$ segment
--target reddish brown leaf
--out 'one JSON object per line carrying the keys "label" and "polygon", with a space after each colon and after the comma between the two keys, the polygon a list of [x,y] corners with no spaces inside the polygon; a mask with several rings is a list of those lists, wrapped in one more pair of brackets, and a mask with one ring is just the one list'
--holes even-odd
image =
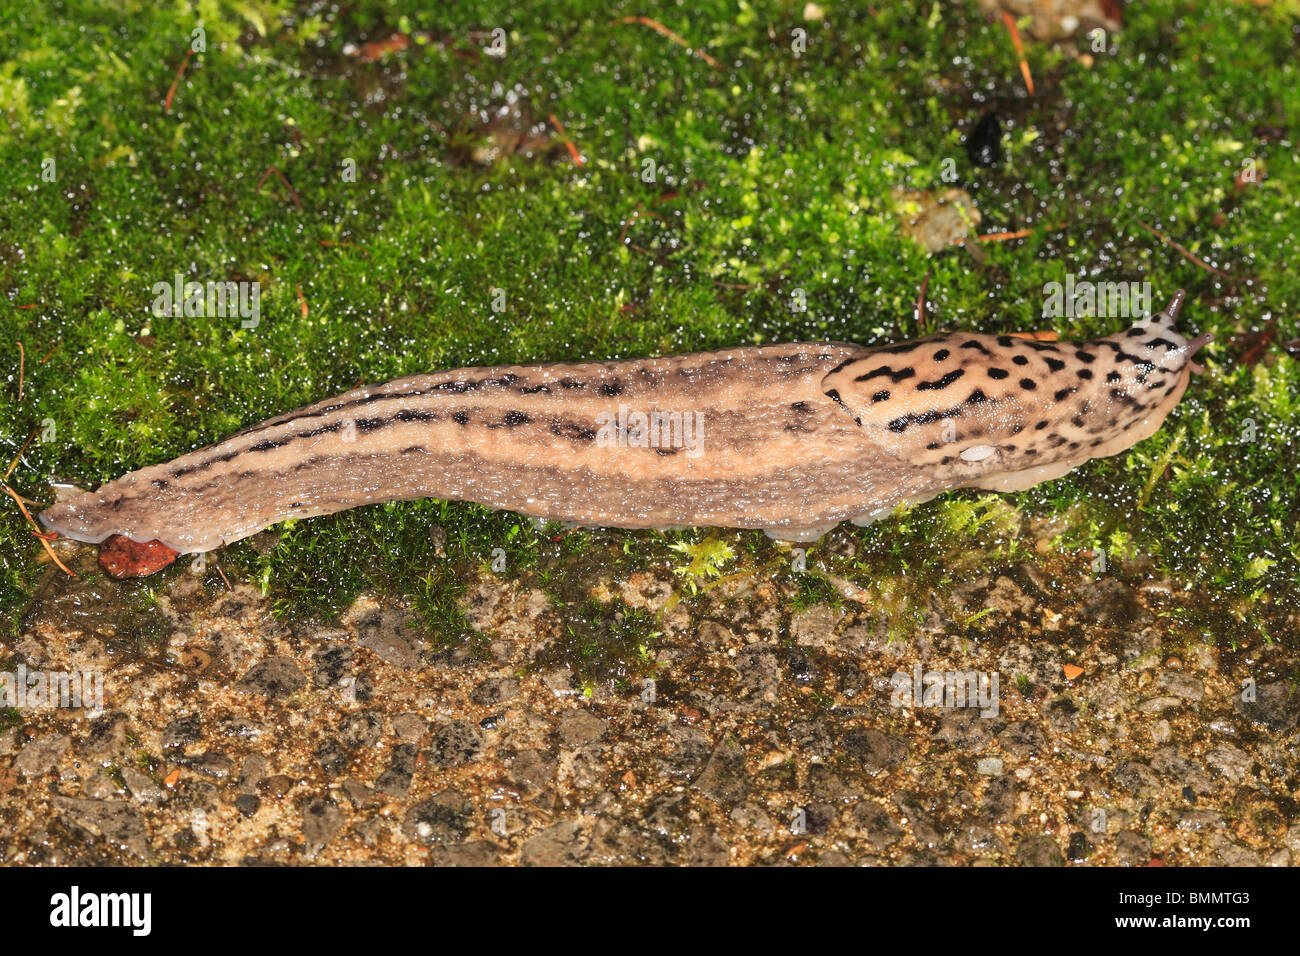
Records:
{"label": "reddish brown leaf", "polygon": [[163,569],[175,561],[179,553],[157,540],[144,543],[134,541],[121,535],[113,535],[101,545],[98,563],[109,576],[119,580],[123,579],[143,577]]}

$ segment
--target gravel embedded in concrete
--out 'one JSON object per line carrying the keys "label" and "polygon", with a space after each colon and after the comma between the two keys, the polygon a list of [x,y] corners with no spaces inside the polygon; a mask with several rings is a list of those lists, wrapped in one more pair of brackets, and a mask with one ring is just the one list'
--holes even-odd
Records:
{"label": "gravel embedded in concrete", "polygon": [[[552,655],[561,620],[538,592],[488,575],[468,590],[464,607],[486,650],[444,649],[402,609],[366,596],[331,626],[283,625],[252,587],[210,593],[187,574],[170,577],[160,600],[161,639],[123,651],[110,617],[67,614],[77,601],[112,604],[111,584],[56,579],[3,653],[30,670],[104,669],[105,710],[30,709],[0,735],[0,854],[5,863],[382,863],[458,865],[657,864],[990,865],[1289,865],[1300,851],[1299,696],[1288,691],[1296,638],[1235,648],[1190,639],[1159,611],[1181,599],[1176,589],[1140,589],[1118,577],[1076,579],[1041,591],[1027,572],[1007,569],[934,596],[901,638],[870,600],[791,608],[793,592],[773,581],[740,578],[670,606],[675,581],[644,572],[607,590],[603,599],[660,613],[652,694],[639,674],[619,682],[586,680]],[[926,699],[925,680],[949,673],[997,675],[996,706],[946,706]],[[986,608],[979,630],[963,623]]]}

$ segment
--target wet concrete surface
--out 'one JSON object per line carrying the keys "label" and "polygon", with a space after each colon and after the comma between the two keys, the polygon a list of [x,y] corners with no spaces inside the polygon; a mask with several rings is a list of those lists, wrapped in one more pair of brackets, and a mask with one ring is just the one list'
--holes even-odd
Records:
{"label": "wet concrete surface", "polygon": [[[0,738],[0,856],[6,864],[200,864],[1191,865],[1289,865],[1300,858],[1300,697],[1291,686],[1297,657],[1291,638],[1244,645],[1212,636],[1193,641],[1166,611],[1191,598],[1159,578],[1083,574],[1048,584],[1035,566],[1017,565],[922,599],[915,625],[892,619],[872,589],[848,586],[843,605],[801,604],[781,581],[743,575],[676,603],[672,574],[641,572],[594,589],[598,599],[660,615],[647,677],[585,685],[553,650],[565,622],[546,593],[484,570],[461,601],[479,641],[444,645],[395,604],[363,597],[334,625],[285,624],[272,616],[266,597],[245,583],[215,590],[185,570],[171,573],[155,606],[130,610],[132,590],[88,571],[76,581],[52,574],[20,633],[0,646],[5,670],[100,671],[106,684],[103,710],[31,707],[13,712]],[[962,674],[984,699],[926,700],[925,687]]]}

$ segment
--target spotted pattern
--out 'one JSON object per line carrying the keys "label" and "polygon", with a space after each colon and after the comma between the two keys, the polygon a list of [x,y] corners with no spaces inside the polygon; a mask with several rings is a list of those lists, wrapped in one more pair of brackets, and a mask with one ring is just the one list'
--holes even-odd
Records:
{"label": "spotted pattern", "polygon": [[[881,442],[899,456],[958,474],[993,470],[1015,472],[1089,455],[1089,450],[1108,449],[1164,405],[1187,381],[1188,342],[1174,330],[1173,316],[1164,312],[1113,335],[1089,342],[1046,342],[1006,335],[941,334],[871,352],[850,361],[827,376],[823,385],[868,433],[888,436]],[[892,388],[864,390],[861,384],[888,378]],[[1023,433],[1030,438],[1010,441]]]}

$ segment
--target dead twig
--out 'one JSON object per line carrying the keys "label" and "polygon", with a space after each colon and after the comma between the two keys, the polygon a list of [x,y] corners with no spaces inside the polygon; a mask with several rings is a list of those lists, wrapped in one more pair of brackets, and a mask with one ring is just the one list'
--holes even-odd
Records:
{"label": "dead twig", "polygon": [[620,246],[624,244],[627,238],[628,231],[632,225],[639,219],[645,216],[657,219],[661,222],[666,223],[666,220],[658,214],[652,211],[644,210],[642,204],[639,202],[636,208],[631,215],[625,221],[621,230],[618,242]]}
{"label": "dead twig", "polygon": [[649,27],[674,42],[686,49],[693,52],[715,69],[722,69],[718,61],[698,47],[694,47],[686,40],[657,21],[645,16],[628,16],[611,22],[615,24],[624,24],[637,23]]}
{"label": "dead twig", "polygon": [[304,207],[297,193],[282,172],[276,166],[270,165],[257,184],[257,190],[260,191],[268,177],[273,173],[275,174],[288,190],[294,203],[300,211]]}
{"label": "dead twig", "polygon": [[1010,12],[1003,10],[1002,17],[1010,36],[1017,55],[1019,59],[1019,67],[1028,91],[1031,96],[1035,94],[1033,79],[1025,55],[1022,39],[1014,17]]}
{"label": "dead twig", "polygon": [[1052,342],[1060,340],[1060,333],[1054,330],[1038,330],[1030,332],[1015,332],[1007,333],[1010,337],[1023,339],[1033,341]]}
{"label": "dead twig", "polygon": [[16,468],[22,456],[35,438],[40,432],[40,428],[33,430],[11,462],[3,477],[0,481],[7,482],[10,476]]}
{"label": "dead twig", "polygon": [[1036,230],[1033,228],[1026,228],[1024,229],[1008,232],[985,234],[978,236],[977,240],[983,242],[1006,241],[1028,237]]}
{"label": "dead twig", "polygon": [[568,136],[563,126],[555,115],[552,113],[548,115],[548,119],[559,134],[562,140],[568,149],[572,159],[577,166],[585,166],[585,160],[573,142]]}
{"label": "dead twig", "polygon": [[1210,265],[1196,256],[1183,246],[1155,229],[1140,219],[1136,219],[1137,223],[1165,243],[1173,248],[1194,264],[1214,274],[1231,281],[1241,281],[1239,277],[1234,276]]}
{"label": "dead twig", "polygon": [[[1039,227],[1028,227],[1019,230],[986,234],[975,236],[976,240],[982,242],[993,242],[1006,241],[1025,238],[1036,232]],[[1045,227],[1049,231],[1064,229],[1066,225],[1065,222]],[[956,239],[954,244],[959,244],[965,241],[964,239]]]}
{"label": "dead twig", "polygon": [[183,73],[184,72],[193,53],[193,48],[187,50],[184,58],[166,95],[164,103],[165,112],[169,113],[171,109],[174,96]]}
{"label": "dead twig", "polygon": [[44,534],[39,531],[39,527],[31,516],[21,498],[16,492],[6,484],[0,484],[4,491],[12,497],[25,518],[34,528],[33,534],[41,541],[42,545],[57,566],[74,579],[79,576],[70,571],[61,561],[50,546],[49,542]]}

